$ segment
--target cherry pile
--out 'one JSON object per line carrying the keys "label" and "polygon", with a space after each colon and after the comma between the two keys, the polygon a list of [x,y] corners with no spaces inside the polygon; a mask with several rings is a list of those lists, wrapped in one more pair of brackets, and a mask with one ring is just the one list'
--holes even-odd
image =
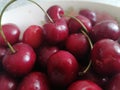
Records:
{"label": "cherry pile", "polygon": [[[0,35],[0,90],[120,90],[120,44],[120,29],[118,21],[114,17],[107,13],[103,12],[95,11],[87,9],[82,9],[78,12],[74,14],[70,15],[66,15],[64,10],[61,6],[53,5],[46,10],[45,17],[45,25],[37,25],[33,24],[33,25],[27,27],[23,34],[23,36],[21,39],[19,38],[21,31],[17,25],[12,23],[7,23],[1,26]],[[36,4],[39,6],[38,4],[34,2]]]}

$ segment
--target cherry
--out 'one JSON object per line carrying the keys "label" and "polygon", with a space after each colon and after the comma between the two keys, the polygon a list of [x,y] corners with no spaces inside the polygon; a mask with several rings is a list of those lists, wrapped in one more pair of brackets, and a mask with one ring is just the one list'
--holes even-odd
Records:
{"label": "cherry", "polygon": [[28,27],[23,34],[23,39],[22,40],[23,42],[28,44],[34,48],[38,48],[42,43],[43,39],[43,31],[41,27],[37,25],[32,25]]}
{"label": "cherry", "polygon": [[46,69],[47,68],[47,64],[50,57],[52,55],[58,51],[58,48],[55,46],[43,46],[40,50],[38,54],[39,59],[38,60],[39,63],[42,68]]}
{"label": "cherry", "polygon": [[[68,22],[68,25],[70,33],[76,33],[80,32],[80,28],[81,30],[83,26],[77,22],[74,18],[70,18]],[[89,32],[92,28],[92,25],[89,19],[82,15],[79,15],[75,17],[80,20],[84,25]]]}
{"label": "cherry", "polygon": [[111,39],[116,40],[119,38],[120,34],[120,29],[117,23],[111,20],[105,20],[103,21],[102,21],[98,23],[94,26],[93,27],[91,31],[90,32],[90,36],[92,40],[94,43],[102,39],[107,38]]}
{"label": "cherry", "polygon": [[96,14],[94,11],[87,9],[83,9],[79,11],[79,14],[82,15],[86,17],[87,17],[91,22],[93,26],[96,22],[96,17],[97,19]]}
{"label": "cherry", "polygon": [[66,43],[66,49],[76,56],[77,57],[82,58],[86,57],[86,56],[88,53],[90,49],[90,46],[88,41],[86,37],[86,36],[81,33],[75,33],[77,34],[72,34],[67,38]]}
{"label": "cherry", "polygon": [[79,80],[75,82],[74,82],[69,86],[67,90],[102,90],[102,88],[97,85],[97,84],[91,81],[87,80]]}
{"label": "cherry", "polygon": [[[64,11],[61,7],[57,5],[52,5],[54,6],[49,7],[47,11],[47,13],[51,18],[55,23],[58,19],[61,19],[64,13]],[[47,22],[49,20],[47,16],[46,18]]]}
{"label": "cherry", "polygon": [[16,90],[17,86],[17,84],[16,80],[7,74],[5,73],[0,73],[0,90]]}
{"label": "cherry", "polygon": [[48,72],[48,76],[50,80],[50,82],[55,86],[59,86],[57,87],[62,86],[64,86],[62,87],[66,86],[74,81],[77,77],[79,67],[78,63],[73,55],[67,51],[61,50],[51,56],[49,59],[50,59],[48,62],[48,66],[47,68]]}
{"label": "cherry", "polygon": [[111,78],[111,79],[108,85],[107,86],[106,90],[119,90],[120,88],[120,84],[119,86],[120,82],[120,73],[117,74]]}
{"label": "cherry", "polygon": [[7,51],[7,48],[5,47],[0,47],[0,63],[2,59],[3,58]]}
{"label": "cherry", "polygon": [[118,42],[117,44],[117,42],[110,39],[103,39],[94,44],[94,46],[91,52],[91,58],[93,65],[94,68],[96,72],[102,75],[109,75],[107,76],[118,73],[120,72],[120,46]]}
{"label": "cherry", "polygon": [[[16,24],[9,23],[7,24],[2,25],[2,29],[5,35],[7,40],[8,40],[10,44],[15,44],[19,39],[20,31],[18,27],[19,26],[14,25]],[[7,46],[7,44],[2,36],[0,34],[0,46]]]}
{"label": "cherry", "polygon": [[50,90],[50,88],[48,82],[47,76],[43,73],[39,72],[32,72],[30,73],[26,76],[25,76],[19,85],[17,89],[18,90]]}
{"label": "cherry", "polygon": [[12,53],[9,49],[8,51],[4,57],[2,61],[3,65],[3,66],[5,69],[7,71],[14,76],[22,76],[28,73],[29,72],[30,72],[34,65],[36,59],[36,55],[32,48],[28,45],[23,43],[18,43],[14,45],[13,44],[13,48],[17,51],[14,53]]}
{"label": "cherry", "polygon": [[65,20],[64,19],[60,19],[55,22],[56,23],[51,23],[51,22],[46,24],[42,27],[44,27],[44,33],[45,37],[50,44],[56,44],[61,42],[65,40],[66,40],[67,37],[69,33],[67,25]]}

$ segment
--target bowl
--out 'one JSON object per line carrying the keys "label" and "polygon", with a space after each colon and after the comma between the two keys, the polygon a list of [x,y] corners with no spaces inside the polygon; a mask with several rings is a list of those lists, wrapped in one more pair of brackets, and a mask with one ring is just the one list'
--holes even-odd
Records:
{"label": "bowl", "polygon": [[[13,9],[11,9],[5,12],[2,19],[2,24],[7,23],[14,23],[19,27],[22,32],[21,35],[25,29],[30,25],[34,24],[38,25],[42,25],[43,21],[44,21],[44,17],[45,15],[39,7],[34,4],[30,3],[32,2],[27,2],[27,4],[17,7]],[[71,0],[62,1],[60,0],[51,1],[45,0],[47,1],[38,1],[38,2],[44,10],[47,10],[50,6],[55,5],[59,5],[67,12],[74,11],[78,12],[80,9],[84,8],[88,8],[92,10],[103,11],[108,13],[119,20],[120,18],[120,11],[119,13],[120,7],[118,6],[113,5],[115,4],[110,4],[102,2],[98,2],[93,0],[75,0],[77,1]],[[17,4],[16,2],[13,4]]]}
{"label": "bowl", "polygon": [[[21,30],[21,34],[20,38],[22,38],[23,33],[26,29],[29,26],[34,24],[35,25],[40,25],[42,26],[45,20],[45,13],[36,5],[30,2],[28,2],[24,5],[15,7],[6,11],[3,16],[2,19],[2,24],[9,23],[13,23],[17,25],[20,29]],[[77,13],[81,10],[79,9],[83,9],[86,8],[84,9],[90,8],[88,9],[96,11],[101,12],[106,12],[116,18],[118,21],[119,23],[120,17],[120,8],[117,4],[117,6],[113,4],[103,3],[105,2],[99,2],[92,0],[79,0],[73,1],[75,0],[69,0],[63,1],[61,0],[51,1],[45,0],[47,1],[38,1],[37,3],[46,11],[50,6],[54,5],[58,5],[62,7],[68,15],[70,12],[74,12]],[[13,5],[17,5],[16,1]]]}

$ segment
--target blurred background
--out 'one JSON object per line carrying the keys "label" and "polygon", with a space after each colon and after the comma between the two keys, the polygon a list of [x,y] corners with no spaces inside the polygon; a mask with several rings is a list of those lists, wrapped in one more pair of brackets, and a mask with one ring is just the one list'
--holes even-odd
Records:
{"label": "blurred background", "polygon": [[[120,0],[64,0],[67,1],[89,1],[98,2],[110,4],[115,5],[120,7]],[[24,5],[27,4],[27,0],[17,0],[17,2],[14,2],[16,3],[12,5],[8,8],[11,9]],[[11,0],[0,0],[0,13],[1,11],[6,4],[6,3],[10,1]],[[39,2],[40,1],[44,2],[51,1],[51,2],[56,1],[65,1],[63,0],[33,0]]]}

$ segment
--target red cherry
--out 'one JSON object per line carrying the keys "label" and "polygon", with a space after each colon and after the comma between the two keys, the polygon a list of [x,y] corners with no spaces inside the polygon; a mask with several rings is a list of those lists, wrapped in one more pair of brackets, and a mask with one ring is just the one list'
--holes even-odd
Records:
{"label": "red cherry", "polygon": [[65,40],[67,37],[69,33],[67,25],[65,20],[64,19],[60,19],[58,20],[54,23],[48,23],[43,26],[44,28],[44,33],[45,37],[49,43],[54,44],[59,43]]}
{"label": "red cherry", "polygon": [[119,38],[120,34],[120,30],[119,26],[115,21],[111,20],[106,20],[102,21],[98,23],[94,26],[93,27],[91,31],[90,32],[90,36],[92,40],[94,43],[102,39],[109,38],[110,39],[117,40]]}
{"label": "red cherry", "polygon": [[50,56],[57,52],[58,50],[59,49],[55,46],[45,46],[41,48],[38,54],[38,58],[39,56],[38,62],[39,62],[41,67],[46,69],[47,68],[47,64]]}
{"label": "red cherry", "polygon": [[28,73],[29,72],[30,72],[34,65],[36,59],[36,55],[32,48],[28,45],[23,43],[18,43],[14,45],[13,44],[13,48],[17,51],[14,53],[12,53],[9,49],[8,51],[4,57],[2,61],[3,65],[3,66],[5,69],[7,71],[14,76],[22,76]]}
{"label": "red cherry", "polygon": [[28,44],[34,48],[38,48],[42,43],[43,39],[42,41],[43,37],[43,31],[41,27],[36,25],[32,25],[28,27],[25,31],[23,35],[23,39],[22,40],[23,42]]}
{"label": "red cherry", "polygon": [[111,78],[110,82],[108,83],[110,84],[108,84],[106,89],[109,90],[119,90],[120,88],[120,73],[118,74],[117,74]]}
{"label": "red cherry", "polygon": [[[19,39],[20,31],[18,27],[14,24],[10,23],[2,25],[2,29],[6,37],[6,38],[10,43],[11,44],[15,44]],[[0,46],[6,46],[7,44],[4,40],[2,36],[0,34]]]}
{"label": "red cherry", "polygon": [[[7,48],[5,47],[0,47],[0,60],[3,60],[2,59],[6,53],[7,52]],[[2,61],[0,61],[0,62],[1,62]]]}
{"label": "red cherry", "polygon": [[79,80],[75,82],[70,85],[67,90],[102,90],[102,88],[100,87],[95,83],[91,81],[87,80]]}
{"label": "red cherry", "polygon": [[48,72],[48,76],[50,80],[51,83],[55,86],[61,86],[63,87],[73,82],[77,77],[79,67],[78,63],[75,58],[72,54],[66,51],[62,50],[59,51],[51,56],[50,59],[48,63],[48,68],[47,66]]}
{"label": "red cherry", "polygon": [[[54,5],[50,7],[49,7],[47,11],[47,12],[51,19],[55,22],[59,19],[61,19],[63,14],[64,14],[64,10],[59,6],[58,5]],[[46,16],[47,19],[46,20],[48,21],[48,18]]]}
{"label": "red cherry", "polygon": [[83,9],[81,10],[80,10],[79,14],[84,16],[88,18],[90,20],[93,26],[96,22],[96,17],[97,19],[96,14],[94,11],[87,9]]}
{"label": "red cherry", "polygon": [[115,74],[120,72],[120,46],[118,42],[117,44],[117,42],[110,39],[105,39],[101,40],[94,44],[94,46],[91,52],[91,58],[93,65],[94,68],[97,73],[104,75],[108,75]]}
{"label": "red cherry", "polygon": [[47,77],[44,73],[38,72],[33,72],[31,73],[24,77],[24,78],[19,85],[17,90],[50,90],[50,88],[48,82]]}
{"label": "red cherry", "polygon": [[0,73],[0,90],[16,90],[17,86],[17,81],[16,83],[15,79],[8,75],[4,73]]}
{"label": "red cherry", "polygon": [[[82,29],[82,25],[79,23],[77,22],[79,21],[74,20],[76,19],[70,18],[68,22],[68,25],[70,33],[76,33],[80,32],[80,29]],[[92,29],[92,25],[89,19],[84,16],[80,15],[76,16],[77,20],[78,19],[84,24],[88,31],[90,31]]]}
{"label": "red cherry", "polygon": [[90,49],[90,46],[88,41],[86,37],[86,35],[85,37],[82,33],[78,33],[76,34],[72,34],[67,38],[66,43],[66,49],[76,56],[81,58],[86,57],[86,56],[88,53]]}

